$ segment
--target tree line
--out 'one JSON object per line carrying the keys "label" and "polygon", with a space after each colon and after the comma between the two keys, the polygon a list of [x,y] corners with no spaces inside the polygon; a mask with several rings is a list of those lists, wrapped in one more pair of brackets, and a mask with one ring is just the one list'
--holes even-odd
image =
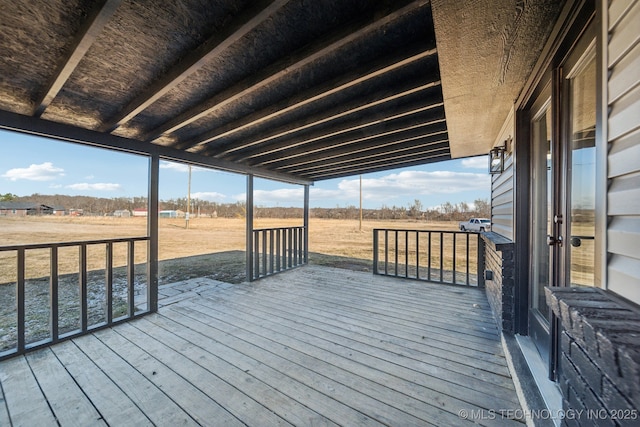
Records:
{"label": "tree line", "polygon": [[[377,209],[363,209],[362,214],[363,219],[380,220],[416,220],[435,221],[452,220],[459,221],[474,217],[490,217],[490,203],[485,199],[477,199],[472,203],[462,202],[455,204],[447,202],[437,207],[425,208],[421,200],[415,199],[413,203],[403,206],[383,206]],[[148,205],[147,197],[132,197],[102,198],[85,196],[47,195],[36,194],[20,197],[8,193],[0,195],[0,201],[10,201],[38,203],[57,208],[71,209],[82,211],[84,215],[107,216],[123,210],[146,209]],[[246,216],[246,206],[244,202],[222,203],[196,199],[191,199],[190,212],[194,215],[209,217],[236,218]],[[361,210],[353,204],[345,207],[323,208],[310,208],[310,216],[315,218],[332,219],[359,219]],[[258,206],[254,208],[254,218],[302,218],[304,209],[293,207],[274,207]],[[173,198],[159,202],[159,210],[176,210],[187,211],[187,198]]]}

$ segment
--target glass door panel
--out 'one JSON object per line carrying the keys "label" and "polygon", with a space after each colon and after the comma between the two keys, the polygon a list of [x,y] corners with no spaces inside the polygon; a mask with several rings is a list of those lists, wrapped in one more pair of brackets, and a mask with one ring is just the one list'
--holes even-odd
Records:
{"label": "glass door panel", "polygon": [[594,89],[596,85],[596,72],[595,49],[591,48],[583,57],[580,62],[569,75],[570,129],[570,168],[569,172],[570,198],[568,231],[569,239],[568,252],[570,285],[594,286],[595,226],[595,138],[596,116],[596,94]]}
{"label": "glass door panel", "polygon": [[541,356],[548,364],[550,345],[550,311],[546,301],[544,288],[553,282],[553,251],[548,242],[548,238],[553,235],[554,225],[553,221],[555,169],[553,156],[557,154],[552,142],[552,111],[550,97],[550,90],[545,90],[536,103],[538,112],[534,117],[531,123],[532,141],[531,218],[531,247],[532,251],[530,273],[529,333]]}
{"label": "glass door panel", "polygon": [[533,257],[535,261],[532,266],[533,291],[532,298],[532,307],[546,316],[548,309],[545,298],[544,287],[549,285],[550,281],[551,252],[547,240],[547,236],[552,235],[552,189],[551,110],[547,106],[541,116],[533,122],[533,132],[534,144],[533,153],[534,157],[533,184],[532,192],[533,196],[533,233],[532,237],[533,245]]}

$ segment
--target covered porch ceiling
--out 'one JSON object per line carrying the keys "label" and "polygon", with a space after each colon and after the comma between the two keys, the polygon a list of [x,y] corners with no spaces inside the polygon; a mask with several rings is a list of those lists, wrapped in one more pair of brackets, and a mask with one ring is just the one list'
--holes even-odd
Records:
{"label": "covered porch ceiling", "polygon": [[368,0],[216,0],[212,1],[54,0],[36,3],[25,0],[0,1],[0,128],[20,131],[139,153],[159,153],[162,158],[181,160],[264,177],[302,183],[484,154],[490,149],[514,101],[529,76],[562,2],[550,0],[535,2],[524,1]]}

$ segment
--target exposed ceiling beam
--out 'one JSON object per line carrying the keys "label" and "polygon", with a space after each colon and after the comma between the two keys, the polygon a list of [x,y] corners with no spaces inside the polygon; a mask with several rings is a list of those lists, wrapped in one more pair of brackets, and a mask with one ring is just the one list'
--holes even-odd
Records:
{"label": "exposed ceiling beam", "polygon": [[51,103],[75,69],[122,1],[123,0],[104,0],[96,3],[79,30],[69,49],[69,53],[59,64],[55,72],[41,96],[36,101],[32,115],[36,117],[40,117]]}
{"label": "exposed ceiling beam", "polygon": [[[336,166],[349,165],[359,165],[364,163],[364,161],[375,161],[376,159],[387,160],[391,160],[395,158],[409,158],[416,155],[420,156],[435,153],[440,153],[444,150],[449,150],[448,141],[446,138],[433,138],[427,139],[418,137],[405,140],[398,148],[392,149],[388,148],[384,149],[372,150],[368,152],[362,152],[358,155],[347,154],[328,162],[324,162],[313,165],[308,165],[288,170],[288,172],[298,174],[304,174],[313,171],[326,171]],[[413,143],[408,146],[407,143]]]}
{"label": "exposed ceiling beam", "polygon": [[[328,55],[356,40],[364,35],[392,22],[397,19],[419,8],[429,4],[427,0],[418,0],[374,22],[359,23],[352,26],[346,30],[342,29],[339,34],[328,38],[318,44],[297,53],[282,61],[275,64],[256,76],[250,77],[233,86],[214,97],[179,115],[174,119],[145,134],[143,140],[152,141],[164,134],[168,134],[188,125],[217,109],[229,104],[256,90],[266,86],[285,76],[290,75],[319,59]],[[180,145],[181,150],[210,141],[195,141],[189,143],[190,145]],[[239,129],[244,129],[246,125]]]}
{"label": "exposed ceiling beam", "polygon": [[314,173],[304,174],[303,176],[313,181],[331,179],[356,175],[360,173],[370,173],[389,170],[399,167],[408,167],[449,160],[451,160],[451,156],[448,149],[439,154],[420,156],[410,159],[402,159],[390,160],[387,162],[383,160],[375,163],[379,165],[366,164],[368,165],[346,166],[342,168],[330,171],[324,171],[320,173]]}
{"label": "exposed ceiling beam", "polygon": [[414,141],[442,141],[447,139],[446,123],[444,119],[413,129],[405,130],[400,134],[392,136],[373,135],[369,137],[356,140],[352,140],[336,146],[332,145],[323,147],[308,155],[301,154],[296,160],[287,159],[280,162],[270,164],[269,169],[293,171],[297,168],[316,163],[322,163],[334,158],[340,158],[348,155],[357,156],[361,153],[373,150],[379,151],[384,150],[390,150],[390,147],[401,145],[406,145],[407,142]]}
{"label": "exposed ceiling beam", "polygon": [[[254,126],[256,126],[274,119],[291,113],[306,106],[319,101],[368,81],[374,79],[431,56],[435,54],[435,49],[424,51],[412,56],[375,70],[366,74],[357,76],[351,76],[341,79],[345,82],[336,85],[333,81],[318,88],[311,89],[314,94],[304,94],[299,101],[291,103],[286,102],[287,105],[270,112],[266,113],[262,111],[241,120],[240,123],[236,122],[230,124],[220,129],[215,129],[189,142],[188,146],[198,146],[208,144]],[[235,150],[224,150],[227,152],[236,151]],[[244,147],[248,145],[244,144],[239,147]]]}
{"label": "exposed ceiling beam", "polygon": [[181,59],[171,70],[138,95],[114,117],[100,127],[102,132],[110,132],[137,115],[177,86],[183,81],[197,71],[209,61],[227,49],[265,20],[290,0],[260,0],[238,16],[228,25],[208,39],[204,43]]}
{"label": "exposed ceiling beam", "polygon": [[234,144],[230,144],[221,149],[214,150],[209,148],[205,153],[220,156],[237,151],[260,144],[264,144],[268,140],[292,134],[324,124],[379,106],[411,96],[430,89],[439,86],[440,82],[429,82],[385,97],[372,100],[368,100],[361,104],[351,105],[344,107],[339,107],[339,112],[336,113],[332,111],[328,114],[321,115],[316,119],[309,122],[303,121],[302,124],[297,122],[286,130],[274,135],[254,141],[242,142]]}
{"label": "exposed ceiling beam", "polygon": [[257,167],[253,167],[215,158],[203,156],[162,146],[117,136],[107,133],[99,132],[6,111],[0,111],[0,129],[12,131],[86,145],[141,155],[158,155],[164,159],[181,162],[243,174],[252,174],[258,177],[296,184],[312,184],[312,181],[284,173],[272,171]]}
{"label": "exposed ceiling beam", "polygon": [[[305,158],[315,153],[321,153],[328,150],[334,152],[342,146],[346,150],[352,150],[351,144],[391,135],[409,130],[433,125],[437,123],[442,123],[442,127],[446,129],[443,111],[440,118],[436,118],[438,113],[430,114],[427,118],[420,114],[442,106],[442,104],[425,107],[416,110],[410,110],[413,114],[409,115],[410,121],[404,120],[397,124],[392,122],[392,117],[374,121],[367,124],[347,127],[342,130],[313,136],[307,139],[281,142],[274,146],[270,144],[258,152],[242,158],[233,158],[234,161],[252,160],[251,165],[267,165],[271,167],[280,163],[289,163],[294,159],[304,156]],[[383,133],[367,127],[379,126],[384,128]],[[358,135],[358,138],[345,139],[352,135],[348,134]],[[407,115],[401,114],[395,118],[403,118]],[[322,157],[327,154],[318,154]]]}

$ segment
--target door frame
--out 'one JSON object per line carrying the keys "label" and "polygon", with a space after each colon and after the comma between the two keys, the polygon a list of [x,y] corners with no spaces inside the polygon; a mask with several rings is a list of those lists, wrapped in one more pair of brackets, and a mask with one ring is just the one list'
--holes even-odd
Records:
{"label": "door frame", "polygon": [[[532,171],[531,132],[532,107],[541,94],[546,82],[552,82],[553,137],[557,145],[565,139],[566,126],[560,125],[566,119],[560,115],[567,109],[559,103],[566,99],[563,93],[564,85],[561,66],[575,49],[578,42],[590,23],[597,19],[596,0],[569,0],[565,5],[533,72],[522,92],[515,104],[515,128],[516,142],[514,146],[515,172],[515,237],[517,244],[516,258],[515,319],[515,333],[524,336],[529,335],[530,275],[530,258],[533,252],[531,245],[531,175]],[[560,323],[552,316],[550,321],[549,358],[549,378],[554,380],[557,376]],[[565,274],[567,267],[564,259],[557,259],[554,271],[556,283],[565,286],[567,278]],[[567,182],[566,169],[556,163],[555,167],[561,172],[560,178],[555,184],[555,195],[562,194],[558,189]],[[555,202],[561,208],[560,213],[566,218],[566,199]],[[566,236],[566,221],[562,221],[559,232]],[[557,163],[560,156],[555,156]]]}

